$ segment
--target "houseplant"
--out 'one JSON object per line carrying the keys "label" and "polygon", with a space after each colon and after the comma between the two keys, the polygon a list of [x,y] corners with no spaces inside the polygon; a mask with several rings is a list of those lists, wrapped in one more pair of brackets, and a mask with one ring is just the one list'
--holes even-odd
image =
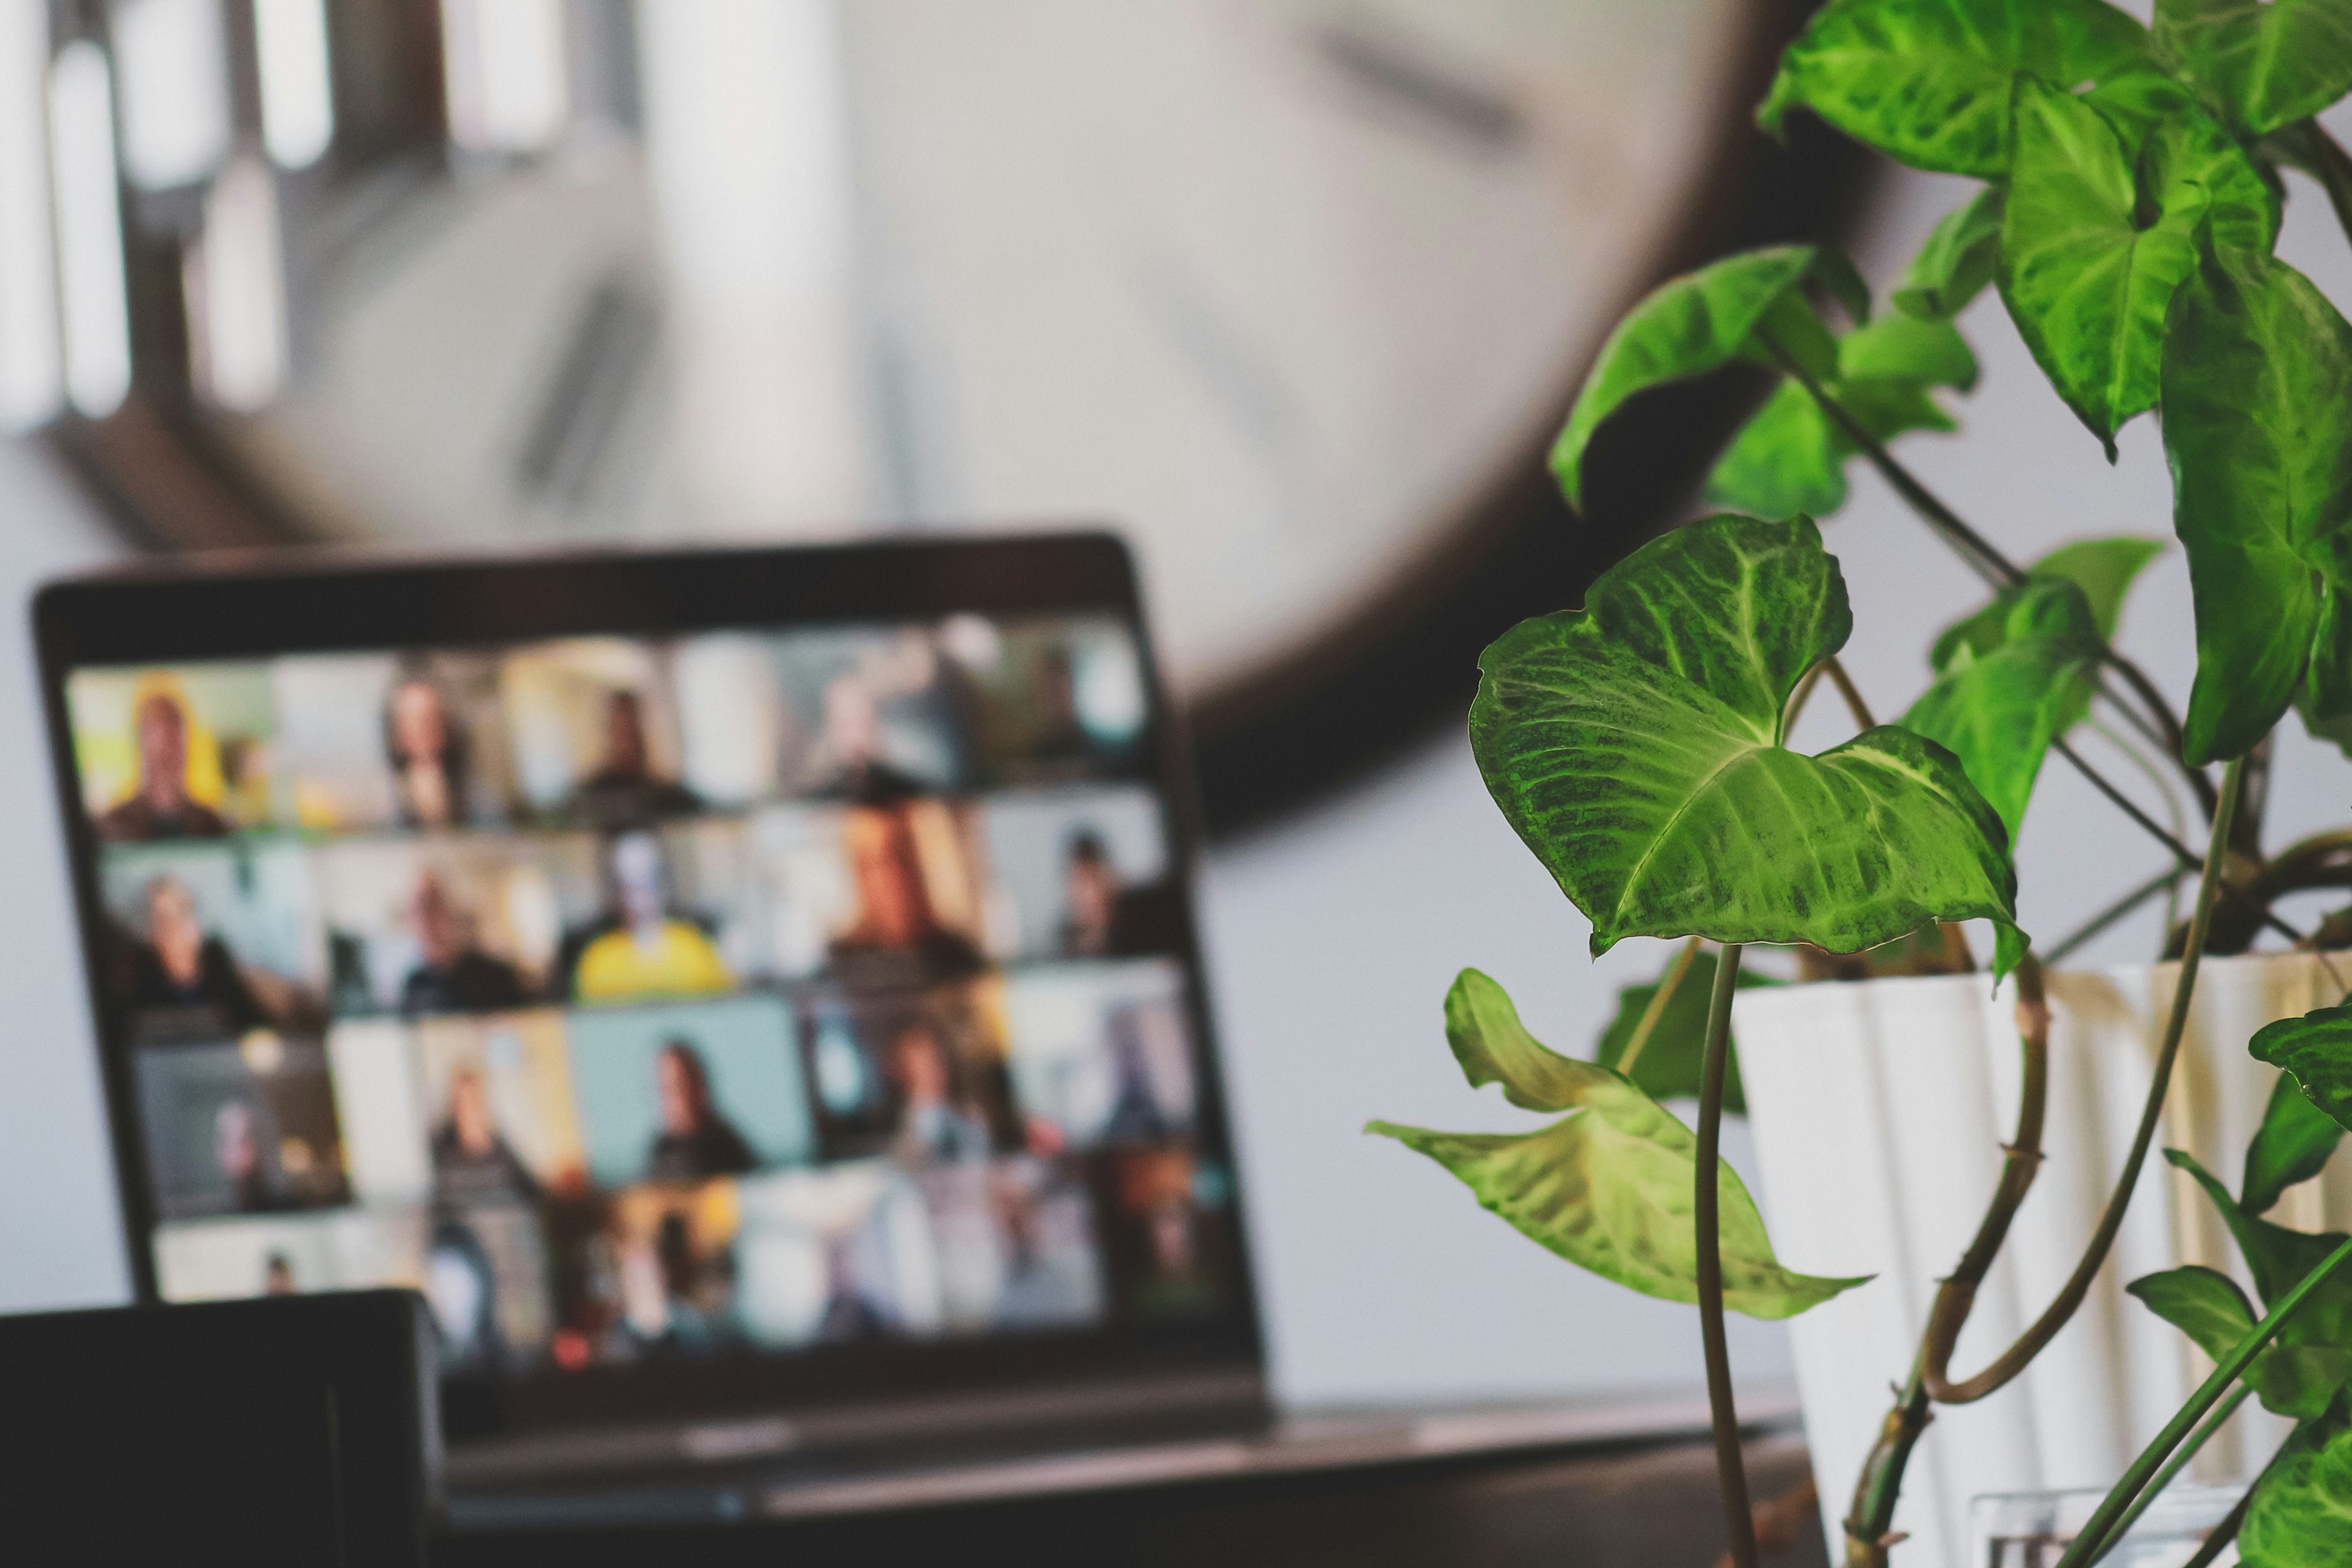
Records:
{"label": "houseplant", "polygon": [[[1898,1388],[1844,1522],[1849,1563],[1884,1563],[1908,1457],[1936,1406],[1997,1394],[2070,1319],[2104,1265],[2155,1142],[2201,962],[2278,930],[2298,943],[2342,943],[2352,920],[2297,931],[2272,906],[2287,891],[2347,884],[2347,839],[2333,834],[2264,854],[2260,806],[2269,734],[2290,707],[2321,738],[2352,742],[2352,325],[2274,250],[2287,167],[2311,175],[2352,237],[2352,161],[2311,118],[2352,89],[2352,6],[2344,0],[2159,0],[2152,29],[2098,0],[1832,0],[1790,48],[1760,115],[1768,129],[1801,108],[1905,163],[1986,182],[1937,228],[1884,312],[1841,258],[1806,247],[1739,255],[1668,284],[1639,304],[1605,345],[1554,451],[1555,470],[1573,503],[1592,434],[1626,399],[1663,382],[1749,364],[1777,384],[1708,479],[1717,514],[1645,544],[1592,584],[1582,608],[1520,624],[1486,650],[1470,725],[1476,760],[1503,813],[1592,924],[1595,954],[1631,936],[1682,939],[1664,975],[1594,1063],[1555,1056],[1528,1037],[1499,986],[1466,971],[1446,1000],[1446,1034],[1468,1079],[1559,1120],[1528,1134],[1463,1136],[1374,1124],[1452,1169],[1491,1209],[1572,1261],[1641,1291],[1697,1304],[1733,1559],[1755,1562],[1722,1326],[1725,1310],[1788,1318],[1865,1283],[1798,1274],[1779,1262],[1752,1199],[1717,1154],[1730,1067],[1731,1003],[1751,943],[1796,951],[1808,975],[1971,968],[1960,921],[1991,921],[1993,978],[2013,976],[2023,1095],[1976,1235],[1943,1280],[1912,1366],[1885,1369]],[[2011,844],[2044,759],[2053,750],[2147,830],[2170,862],[2133,895],[2151,899],[2196,876],[2188,918],[2168,923],[2178,968],[2137,1131],[2091,1243],[2046,1310],[1980,1373],[1955,1373],[1953,1346],[2038,1169],[2050,1016],[2042,962],[2017,924]],[[2184,717],[2110,642],[2116,607],[2147,544],[2096,541],[2021,568],[1934,496],[1887,449],[1905,432],[1952,427],[1937,391],[1968,387],[1976,365],[1952,319],[1991,284],[2056,391],[2109,453],[2125,421],[2158,411],[2193,587],[2199,668]],[[2303,1424],[2247,1495],[2244,1553],[2257,1566],[2352,1560],[2352,1419],[2346,1404],[2352,1240],[2271,1236],[2247,1192],[2232,1201],[2266,1313],[2231,1308],[2202,1276],[2147,1284],[2142,1297],[2198,1335],[2219,1365],[2117,1483],[2062,1563],[2074,1568],[2105,1553],[2152,1483],[2215,1429],[2242,1379]],[[1851,460],[1864,459],[1993,592],[1984,608],[1936,640],[1928,688],[1896,724],[1875,724],[1835,659],[1851,624],[1843,582],[1811,518],[1835,510]],[[2352,1115],[2352,1021],[2324,1009],[2256,1037],[2257,1055],[2287,1073],[2258,1134],[2264,1170],[2310,1175]],[[2137,806],[2068,741],[2094,715],[2112,720],[2204,818],[2201,850]],[[1816,757],[1786,747],[1792,717],[1824,680],[1846,698],[1859,733]],[[1695,1089],[1695,1131],[1657,1103]],[[1704,1015],[1678,996],[1704,973]]]}

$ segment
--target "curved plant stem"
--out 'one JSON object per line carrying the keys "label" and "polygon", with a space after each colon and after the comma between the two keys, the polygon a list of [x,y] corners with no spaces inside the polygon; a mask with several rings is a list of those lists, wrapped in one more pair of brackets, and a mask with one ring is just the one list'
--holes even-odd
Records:
{"label": "curved plant stem", "polygon": [[[1991,1266],[2012,1219],[2039,1172],[2047,1102],[2049,1014],[2041,963],[2029,952],[2017,970],[2019,998],[2016,1008],[2021,1047],[2021,1092],[2014,1134],[2004,1149],[2003,1167],[1978,1232],[1950,1277],[1979,1283]],[[1882,1426],[1880,1435],[1859,1477],[1853,1506],[1844,1524],[1849,1568],[1885,1568],[1888,1535],[1910,1454],[1932,1417],[1925,1371],[1930,1342],[1925,1336],[1910,1377]]]}
{"label": "curved plant stem", "polygon": [[1720,1130],[1731,1012],[1742,949],[1739,943],[1726,943],[1720,951],[1710,1003],[1702,1062],[1694,1201],[1697,1294],[1717,1468],[1730,1556],[1736,1568],[1757,1568],[1758,1555],[1726,1339],[1718,1225]]}
{"label": "curved plant stem", "polygon": [[1930,1397],[1941,1404],[1965,1404],[1982,1398],[2011,1382],[2074,1315],[2096,1277],[2121,1226],[2160,1121],[2221,882],[2221,872],[2246,773],[2242,756],[2229,763],[2212,826],[2212,834],[2170,1011],[2136,1137],[2108,1205],[2077,1268],[2042,1315],[2008,1349],[1975,1376],[1954,1381],[1948,1363],[1983,1276],[1981,1268],[1971,1277],[1968,1268],[1989,1237],[1996,1251],[2009,1216],[1991,1212],[1958,1270],[1939,1288],[1931,1311],[1922,1358],[1925,1383]]}
{"label": "curved plant stem", "polygon": [[[2026,572],[1971,527],[1893,457],[1885,446],[1767,332],[1758,336],[1780,369],[1799,382],[1826,414],[1912,510],[1951,543],[1966,563],[1995,587],[2013,586],[2024,581]],[[2176,763],[2208,817],[2215,808],[2215,793],[2210,778],[2183,761],[2181,723],[2158,689],[2137,664],[2103,642],[2101,661],[2116,673],[2147,710],[2110,699],[2127,721]]]}
{"label": "curved plant stem", "polygon": [[1656,988],[1614,1067],[1618,1073],[1630,1077],[1635,1063],[1648,1044],[1666,1007],[1689,970],[1701,946],[1701,938],[1694,936],[1688,938],[1674,964]]}
{"label": "curved plant stem", "polygon": [[2229,1393],[2165,1464],[2108,1532],[2106,1539],[2086,1562],[2096,1563],[2129,1534],[2133,1527],[2202,1447],[2236,1413],[2253,1391],[2252,1384],[2241,1383]]}
{"label": "curved plant stem", "polygon": [[2352,1259],[2352,1237],[2347,1237],[2278,1300],[2267,1315],[2241,1340],[2116,1482],[2058,1563],[2055,1568],[2084,1568],[2096,1559],[2123,1513],[2133,1504],[2172,1451],[2237,1380],[2308,1296],[2347,1259]]}

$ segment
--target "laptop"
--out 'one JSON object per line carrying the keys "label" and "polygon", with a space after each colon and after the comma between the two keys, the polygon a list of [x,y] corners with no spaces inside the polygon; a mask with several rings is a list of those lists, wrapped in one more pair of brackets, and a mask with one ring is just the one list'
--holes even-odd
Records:
{"label": "laptop", "polygon": [[1108,535],[368,564],[293,556],[139,570],[51,584],[34,609],[52,742],[138,1295],[159,1303],[403,1286],[422,1293],[436,1330],[452,1519],[502,1523],[619,1512],[724,1517],[763,1500],[1024,1454],[1258,1430],[1267,1421],[1260,1332],[1188,891],[1192,841],[1179,760],[1125,549]]}

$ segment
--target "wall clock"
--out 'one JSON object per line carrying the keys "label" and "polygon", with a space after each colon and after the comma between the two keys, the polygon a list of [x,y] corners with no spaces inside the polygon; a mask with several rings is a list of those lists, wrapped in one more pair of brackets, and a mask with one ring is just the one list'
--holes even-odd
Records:
{"label": "wall clock", "polygon": [[1741,239],[1811,234],[1833,219],[1851,169],[1834,147],[1769,149],[1746,113],[1803,6],[1748,0],[121,0],[57,5],[0,47],[5,89],[43,101],[0,194],[49,188],[44,238],[55,254],[51,369],[0,363],[9,416],[47,426],[142,540],[174,549],[293,539],[389,542],[438,550],[603,541],[820,537],[863,526],[1014,528],[1107,520],[1140,552],[1170,678],[1192,715],[1213,823],[1234,826],[1312,793],[1459,708],[1478,643],[1517,614],[1558,605],[1671,503],[1735,408],[1714,393],[1651,411],[1589,525],[1567,521],[1540,479],[1539,452],[1608,322],[1655,277]]}

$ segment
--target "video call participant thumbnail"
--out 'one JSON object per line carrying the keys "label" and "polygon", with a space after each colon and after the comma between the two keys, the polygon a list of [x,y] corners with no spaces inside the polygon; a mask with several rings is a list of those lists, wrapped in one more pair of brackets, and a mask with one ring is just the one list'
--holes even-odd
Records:
{"label": "video call participant thumbnail", "polygon": [[192,889],[179,877],[164,874],[150,879],[143,890],[144,937],[132,939],[128,947],[123,991],[131,1005],[143,1013],[173,1015],[196,1030],[237,1035],[280,1021],[263,1003],[251,980],[220,937],[205,930]]}
{"label": "video call participant thumbnail", "polygon": [[462,821],[467,809],[471,752],[470,738],[443,688],[420,668],[407,668],[397,677],[386,699],[383,722],[385,759],[392,771],[396,817],[403,826],[431,828],[446,827]]}
{"label": "video call participant thumbnail", "polygon": [[409,917],[418,944],[419,961],[404,979],[400,1001],[405,1013],[500,1011],[522,1005],[530,996],[520,971],[513,964],[484,951],[478,942],[471,913],[460,906],[443,876],[429,869],[421,873],[410,900]]}
{"label": "video call participant thumbnail", "polygon": [[229,833],[229,825],[219,813],[194,797],[189,789],[189,715],[184,699],[168,680],[159,678],[145,683],[133,703],[132,726],[138,773],[133,793],[97,816],[92,826],[101,841],[123,842],[186,837],[220,837]]}
{"label": "video call participant thumbnail", "polygon": [[704,925],[671,904],[669,875],[660,840],[649,832],[629,831],[610,839],[604,855],[606,908],[596,922],[567,941],[569,991],[578,1000],[596,1002],[666,996],[676,997],[724,994],[735,987],[734,976]]}
{"label": "video call participant thumbnail", "polygon": [[679,782],[659,776],[654,769],[646,731],[643,698],[638,693],[624,689],[611,692],[604,700],[603,757],[596,767],[576,785],[566,807],[568,815],[587,825],[612,830],[700,811],[702,804],[696,793]]}

